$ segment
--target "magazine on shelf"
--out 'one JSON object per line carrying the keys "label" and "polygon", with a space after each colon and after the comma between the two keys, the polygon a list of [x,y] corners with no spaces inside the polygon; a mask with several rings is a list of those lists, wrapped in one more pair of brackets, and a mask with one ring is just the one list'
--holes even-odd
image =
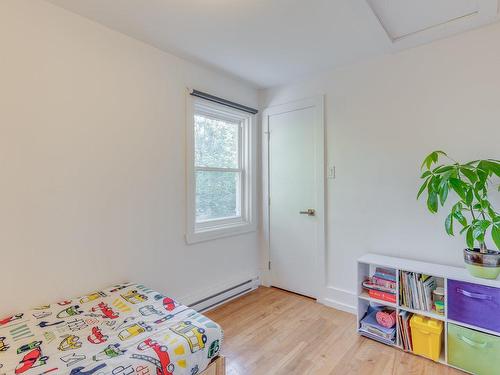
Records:
{"label": "magazine on shelf", "polygon": [[360,325],[359,332],[365,334],[372,336],[370,337],[375,337],[385,342],[393,344],[395,342],[396,330],[396,326],[391,328],[385,327],[379,324],[376,319],[376,314],[381,309],[370,307],[367,312],[364,318],[360,321]]}
{"label": "magazine on shelf", "polygon": [[385,339],[381,337],[362,330],[361,328],[359,331],[361,335],[362,335],[380,342],[390,345],[394,345],[394,340],[390,339]]}

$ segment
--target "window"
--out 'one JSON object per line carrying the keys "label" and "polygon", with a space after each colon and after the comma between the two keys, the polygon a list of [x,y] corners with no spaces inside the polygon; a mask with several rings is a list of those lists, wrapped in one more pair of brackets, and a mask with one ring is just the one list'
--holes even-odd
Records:
{"label": "window", "polygon": [[187,242],[192,243],[247,232],[255,230],[255,185],[254,172],[255,156],[254,115],[199,98],[189,97],[188,126],[188,183]]}

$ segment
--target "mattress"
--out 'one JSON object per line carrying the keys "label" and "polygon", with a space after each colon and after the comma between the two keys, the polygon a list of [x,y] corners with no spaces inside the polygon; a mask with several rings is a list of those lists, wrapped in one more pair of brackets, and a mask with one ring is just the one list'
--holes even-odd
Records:
{"label": "mattress", "polygon": [[220,326],[204,316],[164,295],[139,284],[124,283],[76,298],[37,307],[29,311],[5,318],[0,318],[0,374],[24,374],[28,375],[57,374],[85,375],[89,374],[136,375],[194,375],[203,371],[219,353],[223,335]]}

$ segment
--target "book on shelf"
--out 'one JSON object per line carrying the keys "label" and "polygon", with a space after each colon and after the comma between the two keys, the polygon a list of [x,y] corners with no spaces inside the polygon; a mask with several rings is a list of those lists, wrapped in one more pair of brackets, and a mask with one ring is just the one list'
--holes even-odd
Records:
{"label": "book on shelf", "polygon": [[369,279],[364,281],[363,280],[362,287],[368,290],[376,290],[384,292],[389,293],[395,294],[396,292],[395,288],[388,287],[384,286],[382,286],[373,282],[372,279]]}
{"label": "book on shelf", "polygon": [[389,293],[371,289],[367,291],[369,292],[368,293],[371,298],[387,302],[396,303],[396,298],[397,298],[396,294],[392,293]]}
{"label": "book on shelf", "polygon": [[396,303],[397,298],[396,281],[396,271],[392,269],[388,269],[380,267],[377,267],[373,275],[362,283],[363,288],[367,290],[370,297],[376,299],[387,302]]}
{"label": "book on shelf", "polygon": [[396,282],[396,271],[393,269],[389,269],[385,268],[377,267],[373,276],[380,279],[388,281]]}
{"label": "book on shelf", "polygon": [[396,289],[396,282],[394,281],[384,279],[378,276],[373,275],[371,279],[372,283],[381,287],[383,287],[389,289]]}
{"label": "book on shelf", "polygon": [[410,320],[413,314],[406,311],[400,311],[398,315],[398,333],[399,341],[404,350],[408,351],[412,351],[412,338],[411,333]]}
{"label": "book on shelf", "polygon": [[413,272],[401,271],[400,274],[400,301],[401,305],[412,309],[433,312],[432,292],[437,288],[437,280],[435,277],[423,274]]}

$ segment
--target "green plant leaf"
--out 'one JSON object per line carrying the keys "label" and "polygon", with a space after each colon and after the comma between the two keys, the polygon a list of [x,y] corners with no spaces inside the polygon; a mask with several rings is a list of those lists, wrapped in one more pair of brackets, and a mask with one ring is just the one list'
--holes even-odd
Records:
{"label": "green plant leaf", "polygon": [[448,172],[454,169],[455,167],[456,166],[452,166],[448,165],[449,166],[440,166],[434,169],[433,172],[436,173],[440,174],[443,173]]}
{"label": "green plant leaf", "polygon": [[481,189],[482,191],[484,187],[481,182],[476,182],[473,187],[473,193],[475,197],[478,201],[482,199],[481,194],[480,195]]}
{"label": "green plant leaf", "polygon": [[458,179],[454,178],[450,178],[449,180],[450,184],[453,189],[460,197],[462,199],[465,201],[466,201],[466,193],[464,187],[465,184],[461,181]]}
{"label": "green plant leaf", "polygon": [[430,171],[425,171],[421,176],[420,178],[424,179],[425,178],[431,175],[433,173]]}
{"label": "green plant leaf", "polygon": [[462,229],[460,232],[460,234],[462,234],[466,231],[470,229],[471,226],[469,225],[463,228]]}
{"label": "green plant leaf", "polygon": [[432,164],[437,162],[439,157],[439,154],[446,156],[448,155],[442,151],[434,151],[428,155],[424,160],[421,166],[421,170],[422,168],[423,170],[424,166],[429,170],[432,165]]}
{"label": "green plant leaf", "polygon": [[469,162],[463,165],[467,166],[471,166],[481,161],[479,160],[476,160]]}
{"label": "green plant leaf", "polygon": [[477,222],[477,226],[481,228],[485,231],[491,224],[492,226],[492,222],[488,220],[478,220]]}
{"label": "green plant leaf", "polygon": [[477,177],[479,177],[479,181],[483,187],[485,185],[486,181],[488,178],[488,171],[481,169],[481,163],[477,168],[476,174],[477,172]]}
{"label": "green plant leaf", "polygon": [[483,167],[500,177],[500,163],[498,162],[486,160],[484,160],[480,162],[483,166]]}
{"label": "green plant leaf", "polygon": [[449,189],[447,184],[448,183],[444,184],[442,188],[439,189],[439,195],[441,206],[444,206],[444,202],[445,203],[448,196]]}
{"label": "green plant leaf", "polygon": [[452,209],[452,213],[461,212],[461,211],[463,207],[461,202],[458,202],[454,205],[453,205]]}
{"label": "green plant leaf", "polygon": [[439,187],[441,183],[442,179],[442,177],[438,175],[434,175],[429,183],[429,184],[433,184],[432,185],[433,190],[437,192],[439,191]]}
{"label": "green plant leaf", "polygon": [[478,179],[478,178],[475,172],[465,167],[460,167],[460,171],[468,178],[471,183],[475,183]]}
{"label": "green plant leaf", "polygon": [[465,202],[469,207],[472,203],[474,198],[473,189],[471,188],[467,190],[466,195]]}
{"label": "green plant leaf", "polygon": [[[443,165],[439,165],[435,167],[431,170],[433,173],[436,173],[437,170],[445,166]],[[433,160],[434,162],[434,159]]]}
{"label": "green plant leaf", "polygon": [[490,204],[486,199],[482,199],[481,201],[480,199],[480,204],[482,209],[484,210],[488,210],[486,209],[490,208]]}
{"label": "green plant leaf", "polygon": [[448,235],[453,236],[454,236],[453,229],[453,215],[451,214],[449,214],[446,219],[445,222],[445,229]]}
{"label": "green plant leaf", "polygon": [[444,151],[438,150],[436,151],[434,151],[434,153],[443,155],[444,156],[448,156]]}
{"label": "green plant leaf", "polygon": [[449,179],[450,177],[454,177],[454,174],[456,174],[456,170],[453,169],[442,174],[441,177],[441,181],[438,188],[441,189],[444,185],[449,183]]}
{"label": "green plant leaf", "polygon": [[484,243],[485,231],[480,227],[475,227],[473,230],[473,238],[479,242],[480,244],[483,243]]}
{"label": "green plant leaf", "polygon": [[473,249],[474,247],[474,240],[472,226],[468,228],[466,236],[466,242],[469,249]]}
{"label": "green plant leaf", "polygon": [[425,190],[430,179],[431,178],[427,178],[423,184],[421,186],[418,192],[417,197],[417,201],[421,195]]}
{"label": "green plant leaf", "polygon": [[491,224],[491,221],[487,220],[476,220],[473,222],[472,229],[472,236],[473,236],[475,240],[481,244],[484,243],[484,238],[486,235],[486,231]]}
{"label": "green plant leaf", "polygon": [[473,171],[475,170],[475,167],[473,165],[467,164],[457,164],[458,168],[463,168]]}
{"label": "green plant leaf", "polygon": [[453,217],[458,220],[460,224],[464,227],[468,226],[467,225],[467,220],[464,215],[463,215],[461,211],[457,211],[453,212]]}
{"label": "green plant leaf", "polygon": [[484,243],[486,231],[491,224],[491,222],[487,220],[477,220],[475,224],[474,226],[473,224],[473,236],[480,244]]}
{"label": "green plant leaf", "polygon": [[[488,214],[495,224],[496,216],[497,216],[495,212],[492,208],[490,204],[487,209]],[[500,216],[498,219],[500,220]]]}
{"label": "green plant leaf", "polygon": [[500,226],[496,226],[496,225],[492,227],[492,238],[498,250],[500,250]]}
{"label": "green plant leaf", "polygon": [[424,167],[424,166],[428,169],[430,169],[430,165],[431,166],[433,161],[432,158],[432,153],[431,153],[424,159],[421,166],[421,171]]}
{"label": "green plant leaf", "polygon": [[429,191],[427,202],[427,206],[430,212],[435,213],[437,213],[438,209],[438,197],[436,192],[434,191]]}

